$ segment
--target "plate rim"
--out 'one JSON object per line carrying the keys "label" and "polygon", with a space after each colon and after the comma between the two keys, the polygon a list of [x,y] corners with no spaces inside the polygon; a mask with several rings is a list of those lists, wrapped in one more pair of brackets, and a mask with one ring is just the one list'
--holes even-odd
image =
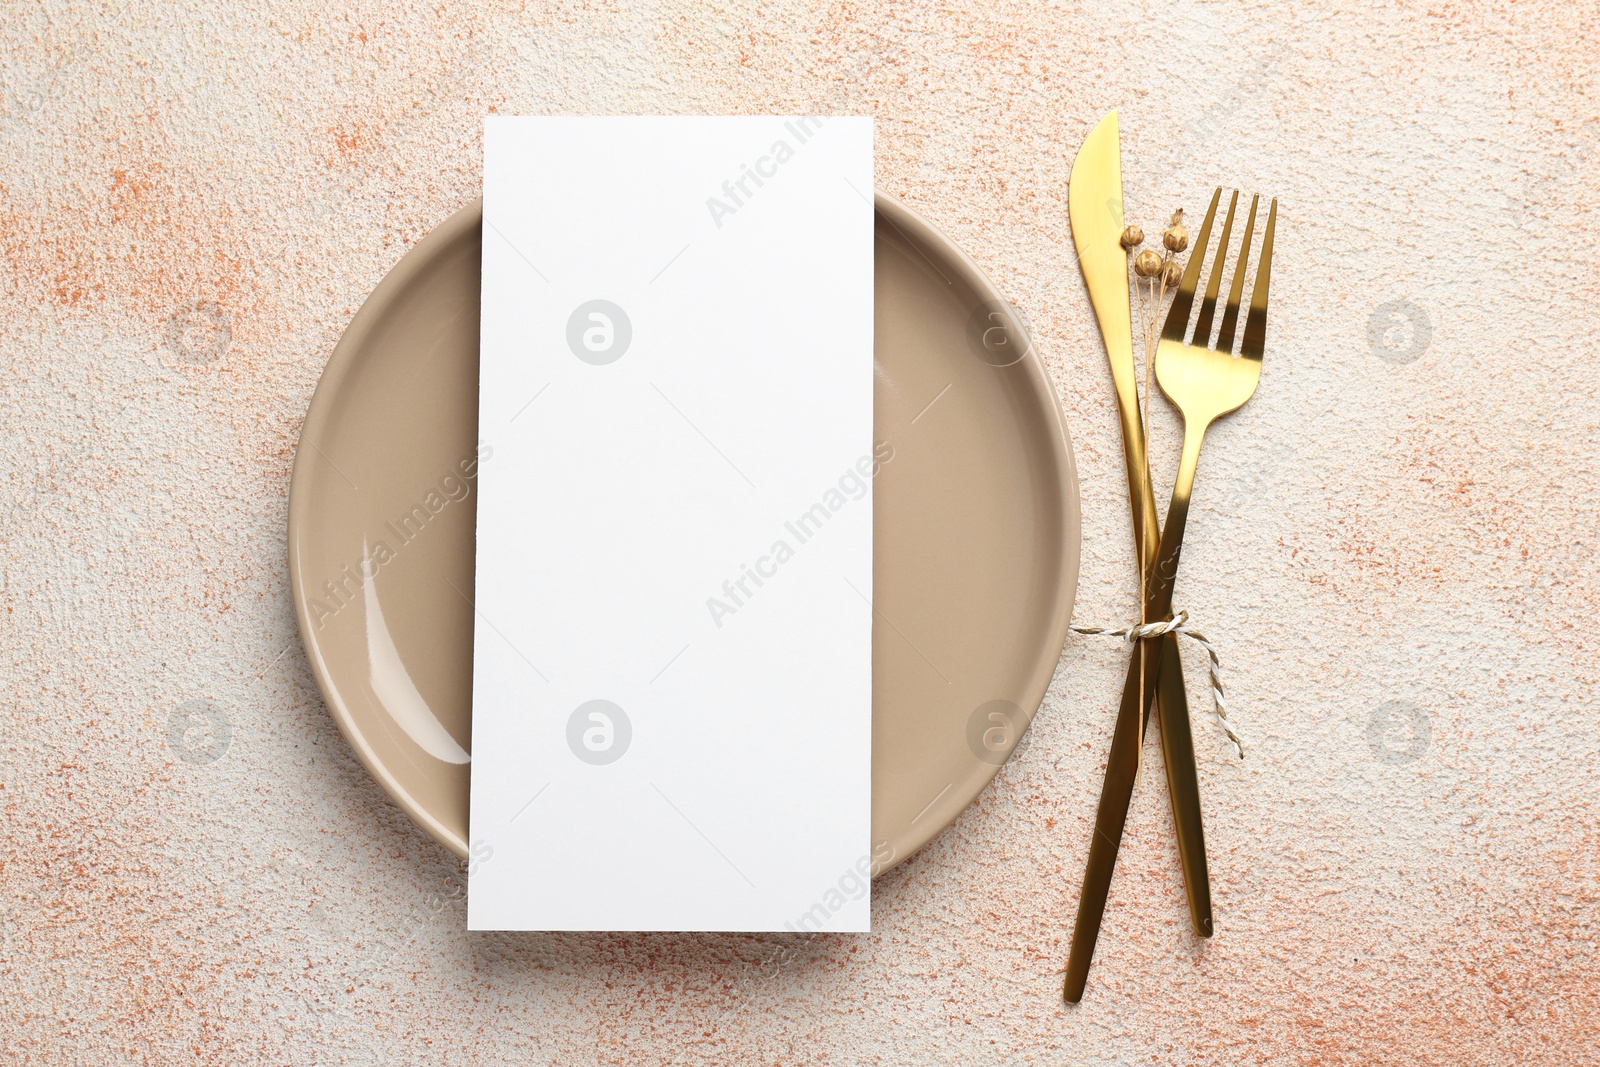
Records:
{"label": "plate rim", "polygon": [[[331,351],[311,397],[297,437],[289,487],[286,526],[289,582],[300,643],[330,717],[369,775],[418,827],[460,859],[468,858],[468,842],[431,814],[380,760],[342,698],[314,633],[307,587],[300,568],[300,539],[307,524],[301,521],[312,504],[309,472],[302,476],[302,443],[320,438],[332,418],[333,401],[371,333],[418,276],[431,257],[414,253],[458,240],[482,224],[482,197],[456,210],[401,255],[363,301]],[[939,816],[926,821],[926,829],[889,839],[894,857],[873,874],[877,877],[902,863],[950,826],[994,779],[1032,725],[1058,667],[1070,623],[1081,564],[1081,510],[1075,458],[1059,396],[1026,323],[1018,318],[1029,347],[1019,364],[1028,376],[1033,397],[1043,407],[1056,467],[1056,487],[1062,504],[1064,533],[1057,552],[1062,580],[1056,587],[1048,637],[1053,653],[1041,653],[1022,692],[1027,721],[1000,762],[974,764],[988,769],[951,788],[927,813]],[[979,299],[1012,307],[974,260],[920,215],[893,195],[874,189],[874,207],[908,242],[933,252],[955,266]]]}
{"label": "plate rim", "polygon": [[[950,792],[925,809],[927,829],[889,839],[896,847],[895,856],[873,875],[878,877],[909,859],[951,826],[996,778],[1033,724],[1059,666],[1070,625],[1081,567],[1081,503],[1074,452],[1059,396],[1026,320],[1013,313],[1010,317],[1026,342],[1026,356],[1013,366],[1025,369],[1031,385],[1030,396],[1042,407],[1056,468],[1056,487],[1061,502],[1063,535],[1056,549],[1062,579],[1053,591],[1054,601],[1047,652],[1041,652],[1022,695],[1027,725],[1014,739],[999,762],[976,761],[973,766],[986,769],[968,779],[964,792],[953,782]],[[895,196],[875,189],[875,207],[908,241],[926,246],[957,268],[980,301],[1014,310],[1013,306],[974,259],[928,221]]]}

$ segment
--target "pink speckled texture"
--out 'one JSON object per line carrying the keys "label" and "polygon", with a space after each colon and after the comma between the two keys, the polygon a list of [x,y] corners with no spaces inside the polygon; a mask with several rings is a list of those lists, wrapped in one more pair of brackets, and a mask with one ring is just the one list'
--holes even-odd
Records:
{"label": "pink speckled texture", "polygon": [[[0,442],[0,664],[0,1058],[8,1063],[315,1064],[1575,1064],[1600,1060],[1600,715],[1600,523],[1594,493],[1600,449],[1600,229],[1600,23],[1591,4],[1104,3],[1044,11],[1010,3],[489,6],[474,10],[396,0],[352,6],[292,4],[6,4],[0,16]],[[1121,108],[1129,213],[1153,232],[1176,205],[1197,214],[1214,183],[1277,194],[1281,204],[1266,371],[1253,403],[1211,435],[1178,594],[1221,647],[1250,757],[1237,763],[1204,715],[1202,662],[1188,650],[1219,933],[1207,944],[1190,935],[1160,773],[1140,784],[1086,1001],[1067,1009],[1058,993],[1124,655],[1105,639],[1073,639],[1026,749],[950,830],[875,886],[871,936],[467,935],[460,864],[405,820],[357,764],[326,714],[298,644],[286,585],[285,498],[299,424],[329,352],[365,295],[418,237],[478,193],[485,113],[828,112],[877,116],[878,181],[954,237],[1031,317],[1067,411],[1084,488],[1085,552],[1077,621],[1125,622],[1135,608],[1129,531],[1109,377],[1070,248],[1065,186],[1075,145],[1110,107]],[[1157,483],[1176,466],[1177,424],[1157,401]],[[174,745],[174,724],[212,707],[211,748]]]}

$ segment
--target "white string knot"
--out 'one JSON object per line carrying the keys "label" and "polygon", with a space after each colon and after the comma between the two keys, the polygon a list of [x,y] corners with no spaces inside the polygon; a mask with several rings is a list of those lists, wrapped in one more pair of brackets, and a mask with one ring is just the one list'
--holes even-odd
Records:
{"label": "white string knot", "polygon": [[1072,631],[1079,634],[1121,637],[1131,645],[1141,640],[1163,636],[1168,633],[1180,634],[1194,640],[1204,648],[1209,658],[1209,671],[1215,714],[1219,725],[1236,750],[1239,759],[1244,757],[1242,739],[1229,720],[1222,677],[1222,667],[1216,648],[1205,635],[1190,625],[1187,610],[1180,610],[1171,618],[1113,630],[1102,627],[1071,627]]}

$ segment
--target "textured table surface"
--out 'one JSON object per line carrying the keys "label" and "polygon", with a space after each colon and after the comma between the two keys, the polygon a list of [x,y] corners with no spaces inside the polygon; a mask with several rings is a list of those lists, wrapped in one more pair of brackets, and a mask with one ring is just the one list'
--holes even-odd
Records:
{"label": "textured table surface", "polygon": [[[6,5],[0,12],[0,486],[0,1057],[9,1063],[1576,1064],[1600,1054],[1600,723],[1600,524],[1595,497],[1599,443],[1600,26],[1590,4],[1094,4],[1038,10],[1004,3],[716,6],[688,2],[477,9],[387,0],[337,12],[332,4]],[[300,422],[332,345],[374,283],[430,228],[478,192],[485,113],[853,112],[877,116],[877,180],[950,234],[1031,317],[1068,416],[1082,478],[1085,552],[1076,621],[1120,623],[1133,617],[1131,548],[1109,377],[1070,249],[1065,182],[1080,137],[1110,107],[1121,108],[1129,211],[1152,232],[1177,205],[1196,215],[1215,183],[1277,194],[1281,207],[1266,374],[1252,404],[1214,432],[1199,484],[1179,598],[1221,647],[1250,755],[1238,763],[1203,714],[1201,657],[1188,649],[1219,933],[1207,944],[1189,934],[1161,775],[1138,789],[1087,998],[1065,1009],[1058,989],[1124,657],[1104,638],[1070,641],[1026,750],[943,836],[873,887],[874,934],[837,936],[467,935],[461,865],[407,822],[364,773],[327,716],[297,641],[286,583],[285,498]],[[1176,422],[1157,401],[1157,483],[1176,466]]]}

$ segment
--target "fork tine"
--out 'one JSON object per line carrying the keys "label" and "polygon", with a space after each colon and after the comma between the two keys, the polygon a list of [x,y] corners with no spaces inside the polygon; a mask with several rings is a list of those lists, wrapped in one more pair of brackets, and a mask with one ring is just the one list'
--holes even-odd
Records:
{"label": "fork tine", "polygon": [[1218,338],[1217,347],[1218,352],[1232,353],[1234,336],[1248,259],[1258,207],[1259,195],[1253,195],[1251,203],[1250,214],[1246,224],[1238,259]]}
{"label": "fork tine", "polygon": [[1210,230],[1220,198],[1221,187],[1215,191],[1178,289],[1162,330],[1162,340],[1184,341],[1195,292],[1208,243]]}
{"label": "fork tine", "polygon": [[1215,255],[1204,298],[1193,336],[1193,344],[1203,347],[1209,347],[1212,327],[1221,276],[1226,264],[1228,245],[1238,199],[1238,191],[1234,190],[1232,195]]}
{"label": "fork tine", "polygon": [[1276,198],[1270,206],[1254,288],[1244,332],[1240,354],[1246,358],[1261,360],[1264,352],[1267,305],[1276,214]]}

